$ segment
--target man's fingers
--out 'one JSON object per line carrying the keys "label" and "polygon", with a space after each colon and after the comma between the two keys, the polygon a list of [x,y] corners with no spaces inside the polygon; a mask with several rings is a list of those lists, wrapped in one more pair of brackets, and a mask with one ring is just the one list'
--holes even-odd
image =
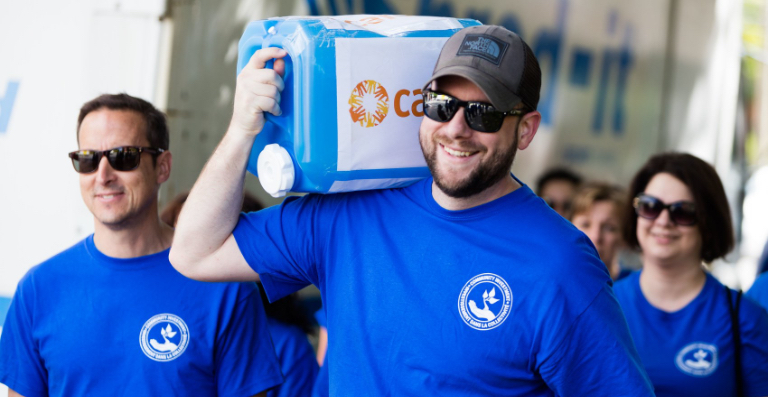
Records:
{"label": "man's fingers", "polygon": [[242,88],[258,96],[265,96],[280,99],[280,92],[283,88],[282,82],[279,78],[275,81],[270,79],[262,80],[257,79],[256,76],[244,76],[245,78],[238,83]]}
{"label": "man's fingers", "polygon": [[272,114],[275,116],[279,116],[283,113],[279,105],[279,102],[274,99],[267,97],[259,97],[256,102],[258,108],[264,111]]}
{"label": "man's fingers", "polygon": [[242,81],[237,84],[250,84],[254,83],[270,85],[277,87],[281,92],[284,88],[284,82],[282,78],[275,70],[267,69],[259,69],[249,70],[243,69],[237,79]]}
{"label": "man's fingers", "polygon": [[286,51],[280,48],[276,47],[270,47],[262,49],[255,52],[249,61],[247,67],[251,67],[257,69],[264,69],[268,61],[274,59],[279,59],[284,57],[288,54]]}
{"label": "man's fingers", "polygon": [[273,69],[280,77],[284,77],[285,75],[285,60],[283,59],[275,59],[275,61],[273,65]]}

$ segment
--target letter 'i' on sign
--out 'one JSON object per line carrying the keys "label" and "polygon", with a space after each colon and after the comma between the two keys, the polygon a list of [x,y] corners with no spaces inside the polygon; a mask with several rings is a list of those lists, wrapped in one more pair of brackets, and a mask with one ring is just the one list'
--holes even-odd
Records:
{"label": "letter 'i' on sign", "polygon": [[0,97],[0,133],[5,133],[10,119],[11,111],[12,111],[19,85],[19,82],[15,81],[9,81],[6,87],[5,92],[3,97]]}

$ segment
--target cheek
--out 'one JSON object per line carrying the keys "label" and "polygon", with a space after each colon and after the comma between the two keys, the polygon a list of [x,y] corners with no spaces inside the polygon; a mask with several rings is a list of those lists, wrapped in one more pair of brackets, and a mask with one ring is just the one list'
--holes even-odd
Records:
{"label": "cheek", "polygon": [[92,183],[92,179],[91,177],[90,179],[88,175],[81,175],[79,178],[79,182],[81,193],[84,199],[88,196],[88,193],[91,189]]}

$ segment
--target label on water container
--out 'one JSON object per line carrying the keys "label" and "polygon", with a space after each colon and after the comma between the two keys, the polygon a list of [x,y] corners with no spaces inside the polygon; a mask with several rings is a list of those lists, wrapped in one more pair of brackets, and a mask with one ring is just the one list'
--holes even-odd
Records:
{"label": "label on water container", "polygon": [[340,16],[326,16],[322,17],[324,26],[328,29],[361,30],[368,30],[381,35],[388,36],[393,36],[415,31],[460,29],[464,26],[457,19],[425,16],[381,15],[342,15]]}
{"label": "label on water container", "polygon": [[447,37],[433,38],[376,38],[358,39],[336,38],[337,121],[338,125],[338,171],[368,170],[419,167],[426,167],[418,139],[418,133],[423,114],[423,104],[421,89],[431,76],[434,66]]}

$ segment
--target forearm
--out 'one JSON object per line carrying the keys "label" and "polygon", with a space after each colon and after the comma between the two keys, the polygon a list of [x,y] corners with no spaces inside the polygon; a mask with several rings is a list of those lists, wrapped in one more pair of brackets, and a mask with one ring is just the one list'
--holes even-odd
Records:
{"label": "forearm", "polygon": [[199,266],[204,266],[207,258],[211,258],[230,236],[236,225],[242,204],[245,173],[249,155],[255,137],[241,132],[235,127],[231,126],[207,163],[192,190],[179,216],[171,252],[171,261],[176,269],[187,276],[195,278]]}
{"label": "forearm", "polygon": [[[280,115],[280,92],[283,88],[284,63],[281,58],[287,55],[284,50],[272,47],[257,51],[239,75],[237,81],[232,119],[229,129],[209,160],[191,191],[179,217],[170,256],[171,262],[178,271],[188,277],[204,281],[251,280],[258,277],[244,260],[232,235],[242,205],[243,189],[246,167],[254,140],[264,126],[264,113]],[[274,69],[265,69],[266,62],[275,58]]]}

